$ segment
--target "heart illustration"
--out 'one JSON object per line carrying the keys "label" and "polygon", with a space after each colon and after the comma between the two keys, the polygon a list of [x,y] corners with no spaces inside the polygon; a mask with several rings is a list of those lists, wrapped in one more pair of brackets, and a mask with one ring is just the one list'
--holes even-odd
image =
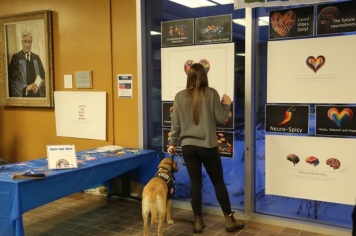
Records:
{"label": "heart illustration", "polygon": [[278,12],[273,13],[273,14],[270,19],[272,28],[273,28],[275,32],[276,32],[283,37],[287,35],[294,25],[295,25],[297,16],[295,12],[291,10],[283,14],[282,14]]}
{"label": "heart illustration", "polygon": [[[191,60],[187,60],[184,65],[184,70],[187,75],[189,71],[191,66],[196,63],[195,61]],[[210,68],[210,62],[206,59],[201,59],[198,63],[202,64],[205,68],[207,73],[209,72]]]}
{"label": "heart illustration", "polygon": [[331,121],[332,121],[340,128],[342,124],[349,120],[353,117],[353,112],[351,109],[347,108],[344,108],[340,113],[339,110],[336,108],[330,108],[328,111],[328,116]]}
{"label": "heart illustration", "polygon": [[321,55],[316,58],[312,57],[314,56],[310,56],[306,59],[306,63],[308,67],[314,71],[315,74],[325,63],[325,57]]}

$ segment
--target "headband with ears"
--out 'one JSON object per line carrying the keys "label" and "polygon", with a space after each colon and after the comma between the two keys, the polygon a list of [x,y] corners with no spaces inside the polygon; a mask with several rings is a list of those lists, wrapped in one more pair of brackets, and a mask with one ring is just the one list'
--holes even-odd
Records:
{"label": "headband with ears", "polygon": [[[184,65],[184,70],[187,75],[189,71],[191,66],[197,62],[193,62],[195,61],[189,59],[189,60],[186,61]],[[205,68],[207,73],[209,72],[210,68],[210,62],[206,59],[201,59],[198,63],[203,65]]]}

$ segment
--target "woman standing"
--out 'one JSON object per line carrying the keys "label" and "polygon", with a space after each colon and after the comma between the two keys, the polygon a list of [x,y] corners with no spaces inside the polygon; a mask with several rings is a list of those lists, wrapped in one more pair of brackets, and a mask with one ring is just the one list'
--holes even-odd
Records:
{"label": "woman standing", "polygon": [[214,89],[208,86],[208,82],[207,73],[204,66],[198,63],[192,65],[188,73],[186,89],[177,93],[174,101],[173,112],[171,119],[171,136],[170,145],[167,151],[172,154],[176,151],[176,146],[179,140],[182,150],[183,157],[185,162],[190,180],[190,199],[192,208],[195,218],[194,229],[194,233],[201,233],[205,226],[202,217],[202,166],[203,164],[214,186],[217,199],[224,214],[225,219],[226,231],[231,232],[244,228],[245,223],[240,220],[235,220],[231,209],[229,195],[223,177],[223,172],[222,165],[219,153],[215,125],[217,123],[222,123],[228,118],[230,110],[231,98],[225,94],[222,96],[222,107],[218,92]]}

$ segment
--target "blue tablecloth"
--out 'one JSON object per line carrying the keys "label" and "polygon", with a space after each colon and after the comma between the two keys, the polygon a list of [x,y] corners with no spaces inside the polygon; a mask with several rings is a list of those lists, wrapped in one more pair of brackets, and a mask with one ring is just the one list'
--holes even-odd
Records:
{"label": "blue tablecloth", "polygon": [[[77,153],[78,165],[78,169],[67,169],[49,170],[47,167],[47,161],[45,158],[21,163],[17,163],[0,166],[0,236],[20,236],[24,235],[24,231],[22,218],[22,214],[30,210],[58,199],[102,183],[108,185],[110,179],[127,172],[135,169],[135,178],[141,180],[142,185],[147,183],[152,176],[148,176],[141,178],[138,177],[139,173],[138,168],[150,168],[153,164],[155,169],[159,158],[156,152],[152,150],[138,150],[139,152],[133,153],[128,149],[124,149],[125,153],[118,156],[110,156],[110,153],[92,153],[85,151]],[[29,179],[23,180],[12,180],[13,175],[25,172],[38,173],[46,173],[45,179],[39,180]]]}

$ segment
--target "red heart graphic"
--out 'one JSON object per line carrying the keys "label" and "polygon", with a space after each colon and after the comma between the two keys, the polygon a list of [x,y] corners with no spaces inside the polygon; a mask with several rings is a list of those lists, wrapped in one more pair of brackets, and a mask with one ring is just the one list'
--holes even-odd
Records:
{"label": "red heart graphic", "polygon": [[[192,65],[196,63],[192,60],[187,60],[184,65],[184,70],[187,75],[189,71],[189,70]],[[207,73],[209,72],[210,68],[210,62],[206,59],[201,59],[198,63],[202,64],[205,68]]]}
{"label": "red heart graphic", "polygon": [[273,13],[273,14],[270,18],[271,24],[273,29],[279,34],[283,37],[287,35],[293,26],[296,22],[297,15],[296,14],[294,11],[291,10],[287,12],[284,15],[278,12]]}
{"label": "red heart graphic", "polygon": [[308,67],[312,69],[315,73],[325,64],[325,57],[321,55],[316,58],[312,57],[314,56],[310,56],[306,59],[306,63]]}

